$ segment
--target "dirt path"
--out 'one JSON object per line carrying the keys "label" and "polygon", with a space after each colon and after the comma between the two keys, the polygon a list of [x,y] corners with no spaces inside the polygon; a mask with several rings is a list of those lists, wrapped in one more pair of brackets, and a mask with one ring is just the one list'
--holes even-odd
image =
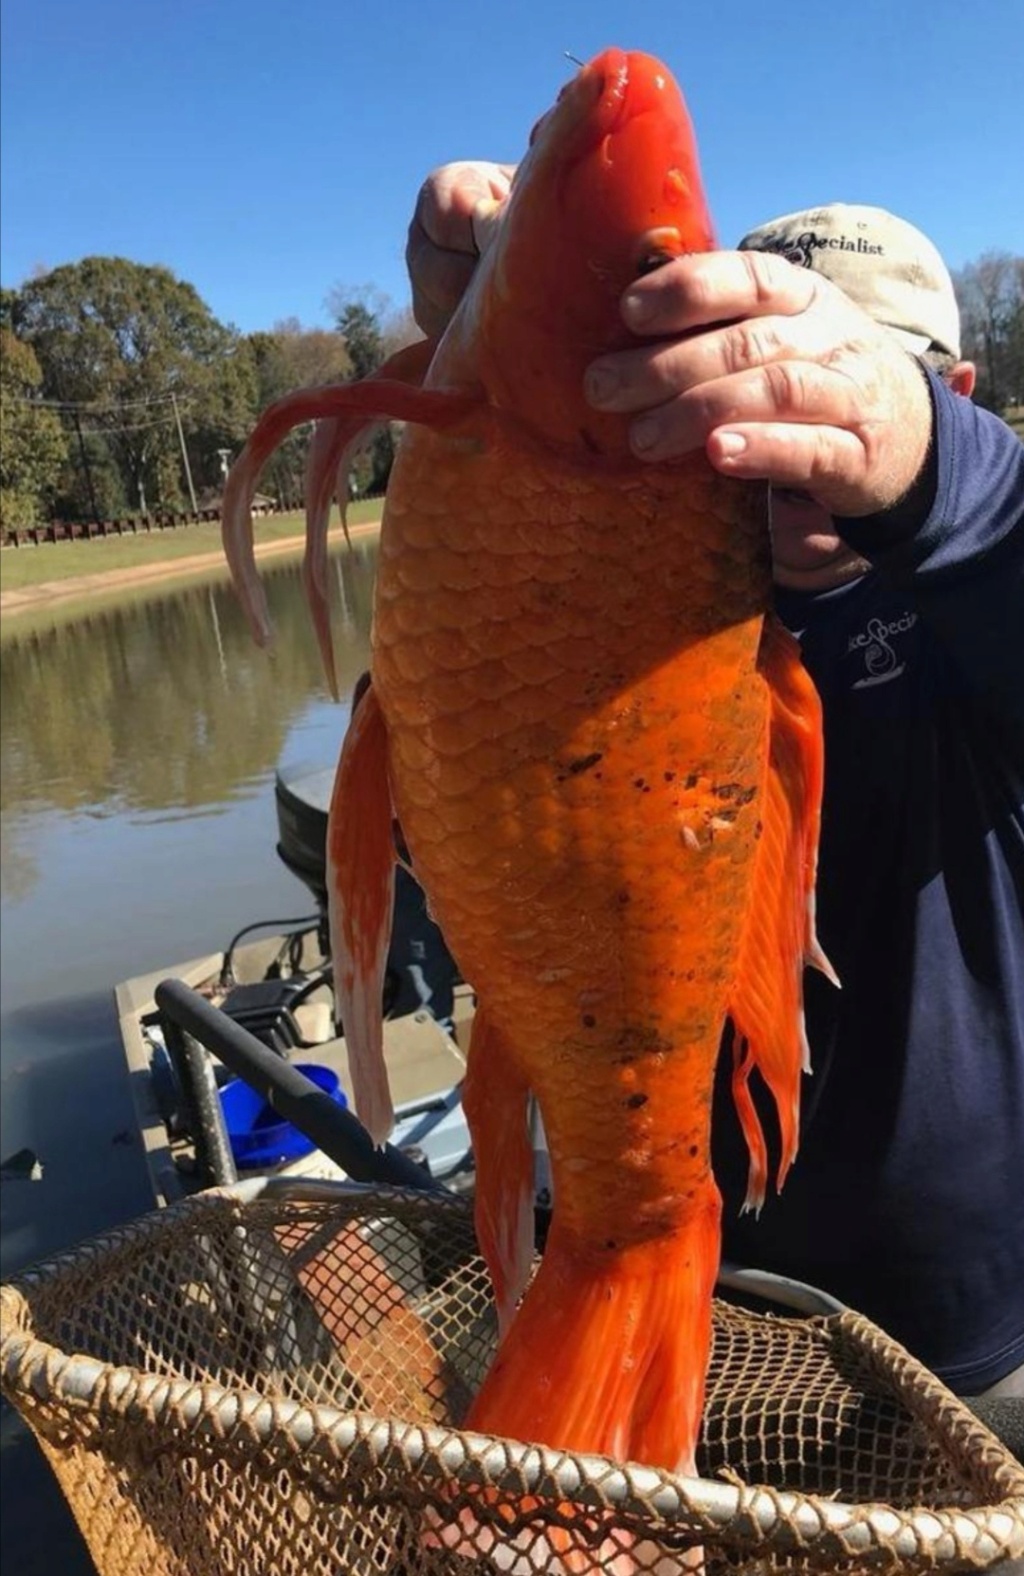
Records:
{"label": "dirt path", "polygon": [[[142,565],[73,576],[0,592],[0,614],[7,614],[84,598],[96,593],[117,590],[199,573],[224,566],[224,555],[218,550]],[[255,545],[256,559],[268,558],[284,553],[301,551],[305,541],[301,534]],[[349,526],[352,539],[379,533],[380,522],[365,522]]]}

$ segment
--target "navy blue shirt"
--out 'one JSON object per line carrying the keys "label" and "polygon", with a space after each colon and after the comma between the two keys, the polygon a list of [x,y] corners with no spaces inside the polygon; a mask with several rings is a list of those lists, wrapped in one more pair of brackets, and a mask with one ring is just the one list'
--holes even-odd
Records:
{"label": "navy blue shirt", "polygon": [[[725,1198],[725,1255],[733,1261],[777,1271],[823,1287],[875,1320],[962,1394],[977,1393],[1024,1361],[1024,446],[1003,424],[931,379],[936,415],[937,494],[921,527],[903,530],[895,516],[840,522],[843,537],[874,566],[860,578],[824,594],[777,591],[777,611],[796,635],[824,705],[826,773],[817,903],[819,937],[843,984],[840,992],[813,970],[804,976],[812,1072],[803,1082],[801,1151],[780,1196],[770,1191],[760,1217],[738,1215],[746,1184],[746,1155],[723,1069],[716,1108],[715,1170]],[[776,1132],[763,1086],[756,1094],[767,1134]]]}

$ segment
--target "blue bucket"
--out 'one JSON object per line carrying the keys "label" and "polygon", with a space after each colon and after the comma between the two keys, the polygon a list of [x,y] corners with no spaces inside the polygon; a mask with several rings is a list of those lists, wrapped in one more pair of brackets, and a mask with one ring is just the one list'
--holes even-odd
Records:
{"label": "blue bucket", "polygon": [[[315,1149],[314,1141],[286,1120],[258,1093],[242,1080],[234,1079],[218,1092],[235,1163],[241,1169],[263,1169],[300,1159]],[[346,1106],[347,1100],[337,1075],[331,1068],[318,1064],[295,1064],[297,1070],[339,1105]]]}

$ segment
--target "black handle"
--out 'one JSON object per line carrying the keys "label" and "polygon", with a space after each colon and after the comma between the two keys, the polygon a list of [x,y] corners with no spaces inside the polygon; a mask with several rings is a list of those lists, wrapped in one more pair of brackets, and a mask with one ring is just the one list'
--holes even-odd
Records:
{"label": "black handle", "polygon": [[378,1148],[358,1119],[252,1034],[180,980],[170,978],[157,985],[155,997],[158,1008],[170,1020],[201,1043],[293,1125],[354,1180],[440,1192],[448,1192],[428,1171],[389,1143]]}

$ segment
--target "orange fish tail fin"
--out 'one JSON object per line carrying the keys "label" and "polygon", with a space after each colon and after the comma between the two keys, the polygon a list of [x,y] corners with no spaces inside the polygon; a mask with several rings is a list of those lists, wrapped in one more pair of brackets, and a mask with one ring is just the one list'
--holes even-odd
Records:
{"label": "orange fish tail fin", "polygon": [[475,1220],[478,1242],[492,1280],[501,1338],[507,1332],[531,1271],[534,1247],[534,1192],[533,1151],[529,1129],[529,1091],[506,1041],[491,1021],[484,1006],[478,1006],[473,1023],[462,1101],[473,1136],[475,1173]]}
{"label": "orange fish tail fin", "polygon": [[347,1048],[357,1113],[376,1143],[383,1143],[393,1126],[393,1112],[383,1051],[383,986],[393,913],[395,856],[387,762],[387,738],[383,715],[371,685],[357,705],[344,740],[328,819],[328,866],[329,918],[336,1001]]}
{"label": "orange fish tail fin", "polygon": [[692,1474],[710,1346],[712,1293],[719,1260],[721,1199],[711,1179],[675,1234],[623,1245],[606,1240],[583,1246],[560,1226],[557,1211],[541,1264],[470,1411],[466,1427],[580,1452],[594,1452]]}
{"label": "orange fish tail fin", "polygon": [[[382,423],[378,416],[367,416],[365,408],[358,404],[355,409],[317,424],[308,451],[305,478],[306,546],[303,567],[303,585],[313,621],[326,677],[333,697],[338,697],[327,587],[327,555],[328,529],[332,498],[337,495],[346,541],[351,545],[347,521],[347,490],[350,467],[356,455],[369,444]],[[436,345],[424,339],[397,352],[359,384],[349,385],[350,389],[364,389],[373,382],[398,381],[419,388],[428,369]]]}
{"label": "orange fish tail fin", "polygon": [[733,1095],[750,1154],[750,1171],[745,1208],[761,1209],[767,1185],[767,1147],[747,1082],[755,1065],[771,1091],[777,1108],[781,1140],[777,1185],[781,1187],[798,1147],[801,1072],[810,1070],[804,1025],[802,980],[804,965],[812,962],[835,978],[817,942],[814,927],[814,896],[823,776],[823,754],[820,700],[801,662],[797,643],[774,618],[768,618],[762,636],[757,666],[770,691],[770,738],[766,770],[759,803],[761,831],[755,863],[750,903],[744,926],[735,987],[728,1007],[735,1029]]}

